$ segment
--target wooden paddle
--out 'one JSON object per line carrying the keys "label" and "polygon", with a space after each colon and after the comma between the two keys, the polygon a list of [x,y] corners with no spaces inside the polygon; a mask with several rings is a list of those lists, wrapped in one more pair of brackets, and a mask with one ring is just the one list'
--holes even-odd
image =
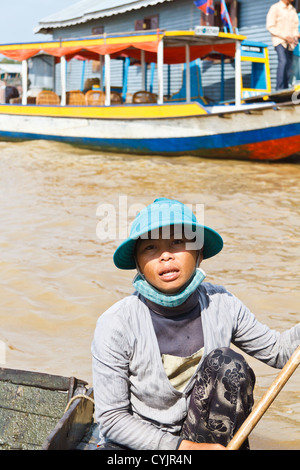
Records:
{"label": "wooden paddle", "polygon": [[242,444],[256,425],[281,390],[291,376],[299,365],[300,363],[300,345],[298,347],[283,368],[268,390],[266,392],[237,432],[227,446],[227,450],[238,450]]}

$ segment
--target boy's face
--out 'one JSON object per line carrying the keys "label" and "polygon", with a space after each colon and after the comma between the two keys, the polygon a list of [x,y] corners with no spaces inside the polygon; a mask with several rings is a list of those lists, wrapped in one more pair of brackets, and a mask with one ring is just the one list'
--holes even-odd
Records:
{"label": "boy's face", "polygon": [[[161,238],[157,239],[139,239],[136,248],[136,257],[140,270],[145,277],[147,281],[160,291],[169,294],[173,294],[182,288],[189,280],[194,272],[199,251],[193,250],[186,250],[186,242],[190,242],[184,237],[175,239],[172,233],[169,239],[165,239]],[[200,262],[203,260],[200,256]]]}

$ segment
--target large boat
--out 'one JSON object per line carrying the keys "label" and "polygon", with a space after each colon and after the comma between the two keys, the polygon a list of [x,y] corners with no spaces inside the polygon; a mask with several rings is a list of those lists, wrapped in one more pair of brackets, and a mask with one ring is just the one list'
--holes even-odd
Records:
{"label": "large boat", "polygon": [[[0,105],[0,140],[25,140],[44,139],[68,143],[104,151],[142,155],[156,155],[169,156],[190,155],[212,158],[259,160],[279,160],[290,156],[300,151],[300,106],[292,100],[290,90],[286,101],[278,102],[271,92],[267,45],[249,42],[245,36],[220,32],[218,28],[198,27],[193,31],[146,31],[122,34],[111,34],[78,39],[20,44],[0,44],[0,54],[22,62],[22,99],[13,98],[10,103]],[[44,90],[34,100],[27,95],[28,69],[28,60],[41,53],[55,56],[55,61],[60,62],[61,78],[61,95]],[[105,68],[105,77],[101,66],[103,80],[99,89],[89,91],[84,95],[81,90],[67,91],[66,76],[66,64],[72,57],[80,60],[97,59]],[[210,104],[203,96],[193,95],[192,64],[198,60],[218,63],[221,71],[220,82],[220,100]],[[110,63],[117,58],[134,60],[141,66],[142,90],[134,94],[131,104],[124,101],[126,90],[126,82],[124,78],[122,93],[116,93],[111,86]],[[165,83],[164,64],[175,64],[184,63],[184,82],[182,90],[172,96],[164,96]],[[224,63],[227,59],[234,63],[233,82],[233,100],[224,102]],[[156,64],[158,89],[156,94],[145,90],[145,64]],[[242,66],[246,61],[252,66],[252,76],[247,88],[243,81]]]}

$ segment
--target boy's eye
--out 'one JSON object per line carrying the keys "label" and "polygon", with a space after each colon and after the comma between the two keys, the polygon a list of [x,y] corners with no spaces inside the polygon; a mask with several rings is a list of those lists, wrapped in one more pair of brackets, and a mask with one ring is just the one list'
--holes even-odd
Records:
{"label": "boy's eye", "polygon": [[144,248],[144,249],[148,251],[155,249],[155,245],[154,244],[150,244],[148,245]]}
{"label": "boy's eye", "polygon": [[184,240],[180,239],[174,239],[173,242],[173,244],[177,245],[180,244],[184,243]]}

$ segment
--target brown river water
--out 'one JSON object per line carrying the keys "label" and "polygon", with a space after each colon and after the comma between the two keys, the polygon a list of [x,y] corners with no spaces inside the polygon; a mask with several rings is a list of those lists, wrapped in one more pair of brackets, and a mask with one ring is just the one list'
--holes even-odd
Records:
{"label": "brown river water", "polygon": [[[207,281],[224,285],[242,300],[256,315],[260,321],[279,331],[283,331],[300,321],[300,279],[299,274],[300,242],[300,160],[289,163],[264,163],[202,159],[187,157],[176,158],[111,155],[73,148],[67,145],[40,141],[23,143],[0,143],[0,222],[0,299],[0,342],[2,346],[2,366],[77,377],[92,383],[90,346],[97,317],[113,303],[132,292],[131,281],[135,273],[118,271],[112,263],[112,255],[119,242],[118,237],[101,240],[96,236],[97,206],[108,203],[115,209],[116,217],[124,217],[120,203],[126,199],[129,207],[135,204],[148,204],[158,197],[176,198],[188,204],[204,204],[204,222],[218,231],[224,238],[224,249],[219,255],[203,263]],[[250,441],[252,449],[300,449],[300,368],[294,374],[251,434]],[[255,395],[256,401],[262,396],[279,372],[247,356],[257,376]]]}

